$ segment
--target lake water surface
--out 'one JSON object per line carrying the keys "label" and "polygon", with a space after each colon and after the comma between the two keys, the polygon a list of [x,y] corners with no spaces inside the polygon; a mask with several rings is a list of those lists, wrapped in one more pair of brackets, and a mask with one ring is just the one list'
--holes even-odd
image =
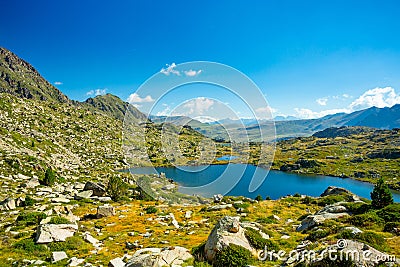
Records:
{"label": "lake water surface", "polygon": [[[179,168],[173,167],[159,167],[155,168],[149,167],[132,168],[131,172],[137,174],[165,173],[166,177],[172,179],[184,187],[193,187],[207,184],[215,180],[222,174],[230,176],[234,178],[241,174],[241,170],[245,169],[239,181],[227,195],[238,196],[244,196],[254,198],[260,194],[264,199],[267,195],[273,199],[277,199],[286,195],[292,195],[296,193],[312,196],[318,196],[329,186],[336,186],[345,188],[362,197],[370,199],[370,193],[374,186],[371,184],[350,179],[344,179],[330,176],[312,175],[303,175],[278,171],[268,171],[252,165],[236,164],[230,164],[229,168],[225,165],[195,166],[184,166]],[[267,177],[259,188],[253,192],[248,192],[249,185],[255,171]],[[212,191],[203,192],[203,195],[208,196],[226,191],[226,188],[213,188]],[[392,191],[395,202],[400,202],[400,193]]]}

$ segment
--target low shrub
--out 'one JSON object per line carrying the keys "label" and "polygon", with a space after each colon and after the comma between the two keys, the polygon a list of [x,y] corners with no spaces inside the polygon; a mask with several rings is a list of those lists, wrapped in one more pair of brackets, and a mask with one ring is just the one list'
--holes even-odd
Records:
{"label": "low shrub", "polygon": [[145,208],[146,215],[147,214],[153,214],[157,212],[158,211],[156,207],[152,206],[149,206]]}
{"label": "low shrub", "polygon": [[202,262],[206,260],[205,255],[205,246],[206,242],[204,242],[198,246],[192,248],[191,254],[193,255],[196,261],[201,262]]}
{"label": "low shrub", "polygon": [[351,224],[355,226],[363,227],[367,227],[377,225],[379,225],[383,223],[383,219],[378,216],[375,212],[369,211],[371,212],[363,213],[365,214],[360,214],[349,217],[349,218],[347,221]]}
{"label": "low shrub", "polygon": [[397,235],[400,235],[400,222],[389,222],[385,224],[384,229],[385,232],[389,232]]}
{"label": "low shrub", "polygon": [[127,196],[128,192],[128,186],[123,180],[120,176],[111,176],[108,181],[106,188],[106,191],[113,201],[119,201],[123,199]]}
{"label": "low shrub", "polygon": [[56,179],[56,175],[54,171],[50,168],[47,168],[45,172],[44,177],[42,177],[39,181],[40,184],[47,186],[51,186],[55,183]]}
{"label": "low shrub", "polygon": [[28,196],[25,197],[25,201],[23,202],[23,206],[27,207],[28,206],[33,206],[36,202],[33,198],[28,195]]}
{"label": "low shrub", "polygon": [[74,236],[67,238],[65,242],[54,242],[47,244],[48,248],[52,251],[75,251],[79,250],[81,254],[82,253],[86,253],[89,252],[92,248],[90,244],[84,241],[82,237],[78,236]]}
{"label": "low shrub", "polygon": [[49,224],[71,224],[71,222],[67,219],[63,217],[59,216],[54,216],[56,217],[52,217],[49,222]]}
{"label": "low shrub", "polygon": [[245,235],[246,238],[249,242],[251,246],[257,249],[264,249],[266,246],[270,251],[274,250],[277,251],[279,250],[279,246],[272,241],[268,239],[263,238],[261,234],[256,230],[252,228],[246,228]]}
{"label": "low shrub", "polygon": [[40,256],[44,256],[48,255],[48,250],[46,246],[45,245],[37,244],[36,244],[32,238],[27,238],[14,243],[13,247],[16,249],[21,250],[31,255]]}
{"label": "low shrub", "polygon": [[221,251],[217,253],[215,257],[213,266],[216,267],[228,267],[226,266],[235,267],[242,267],[250,264],[252,259],[252,256],[250,251],[238,245],[233,244],[229,244],[229,246],[225,248]]}
{"label": "low shrub", "polygon": [[258,201],[262,201],[263,199],[261,195],[257,195],[255,199],[256,200]]}
{"label": "low shrub", "polygon": [[40,212],[24,212],[20,214],[19,214],[16,220],[16,224],[22,226],[27,226],[38,225],[42,219],[46,218],[48,216],[44,213]]}
{"label": "low shrub", "polygon": [[378,216],[382,218],[385,222],[396,222],[400,221],[400,203],[397,203],[389,205],[382,209],[377,212]]}
{"label": "low shrub", "polygon": [[269,224],[273,224],[277,223],[277,220],[271,215],[272,216],[258,218],[257,221],[258,223]]}
{"label": "low shrub", "polygon": [[328,229],[323,229],[325,230],[317,230],[310,233],[306,238],[306,240],[308,240],[313,241],[311,242],[317,241],[330,235],[331,233],[332,232]]}
{"label": "low shrub", "polygon": [[372,209],[371,205],[365,203],[357,202],[347,202],[342,205],[344,206],[351,212],[355,215],[360,214],[366,213],[367,212],[371,210],[373,210]]}
{"label": "low shrub", "polygon": [[250,204],[245,202],[241,203],[234,203],[233,206],[236,210],[237,209],[241,208],[245,210],[250,207]]}

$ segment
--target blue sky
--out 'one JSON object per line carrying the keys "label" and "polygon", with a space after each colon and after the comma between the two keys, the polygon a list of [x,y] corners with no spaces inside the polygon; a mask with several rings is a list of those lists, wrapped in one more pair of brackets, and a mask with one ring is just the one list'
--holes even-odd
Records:
{"label": "blue sky", "polygon": [[[218,62],[234,67],[244,73],[256,83],[266,97],[275,115],[292,115],[309,118],[340,111],[348,112],[373,105],[388,106],[400,102],[400,17],[400,4],[396,1],[176,1],[118,1],[115,5],[108,1],[2,1],[0,21],[0,45],[9,49],[32,64],[46,78],[72,99],[83,100],[98,93],[112,93],[126,100],[143,82],[169,64],[200,60]],[[194,97],[188,92],[187,99]]]}

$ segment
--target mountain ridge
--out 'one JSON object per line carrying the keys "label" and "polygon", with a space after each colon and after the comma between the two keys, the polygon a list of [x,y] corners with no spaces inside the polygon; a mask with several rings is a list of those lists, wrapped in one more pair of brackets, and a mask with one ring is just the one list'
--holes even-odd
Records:
{"label": "mountain ridge", "polygon": [[28,62],[18,57],[17,55],[5,48],[0,47],[0,92],[9,93],[23,98],[32,99],[38,99],[44,101],[67,103],[72,101],[58,89],[42,77],[38,71]]}

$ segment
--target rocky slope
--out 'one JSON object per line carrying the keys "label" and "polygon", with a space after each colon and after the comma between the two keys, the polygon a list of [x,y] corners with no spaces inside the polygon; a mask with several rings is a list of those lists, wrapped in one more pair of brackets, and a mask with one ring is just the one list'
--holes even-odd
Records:
{"label": "rocky slope", "polygon": [[71,101],[64,94],[43,78],[34,67],[7,49],[0,47],[0,92],[13,94],[13,95],[28,99],[36,99],[44,101],[58,102],[65,103]]}

